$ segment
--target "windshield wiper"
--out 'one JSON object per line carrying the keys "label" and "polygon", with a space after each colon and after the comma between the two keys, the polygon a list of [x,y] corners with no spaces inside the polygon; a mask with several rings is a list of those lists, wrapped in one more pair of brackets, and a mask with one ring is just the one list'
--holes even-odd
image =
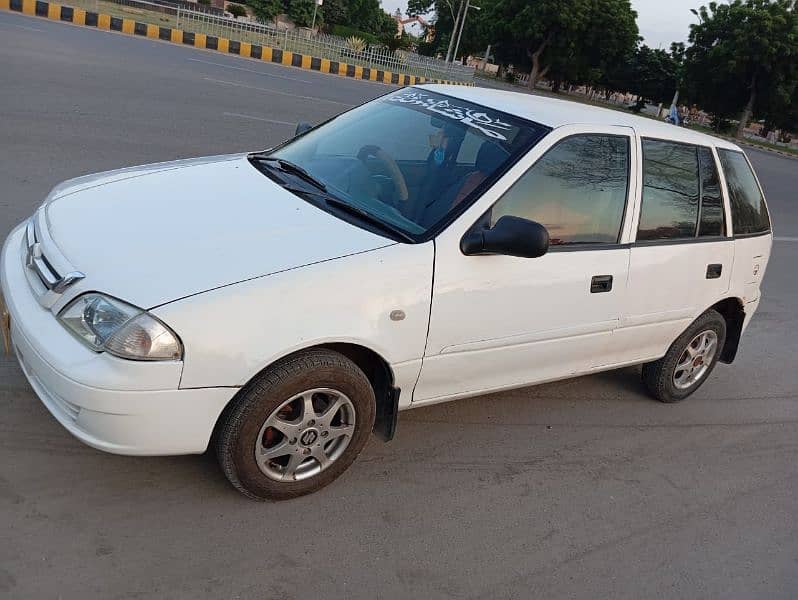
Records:
{"label": "windshield wiper", "polygon": [[410,243],[415,243],[415,239],[407,233],[376,217],[370,213],[360,208],[333,196],[328,195],[324,197],[327,205],[335,207],[360,218],[365,221]]}
{"label": "windshield wiper", "polygon": [[279,170],[296,176],[324,192],[328,192],[325,184],[306,171],[303,167],[289,161],[283,159],[265,156],[257,154],[254,154],[250,157],[261,162],[275,163]]}
{"label": "windshield wiper", "polygon": [[270,167],[273,163],[279,171],[290,173],[317,188],[319,192],[288,185],[282,186],[287,190],[300,194],[311,194],[323,198],[326,204],[344,211],[361,219],[407,242],[415,243],[415,239],[404,231],[385,222],[366,211],[334,196],[328,191],[327,186],[300,166],[287,160],[256,153],[250,155],[250,159],[263,163],[267,163]]}

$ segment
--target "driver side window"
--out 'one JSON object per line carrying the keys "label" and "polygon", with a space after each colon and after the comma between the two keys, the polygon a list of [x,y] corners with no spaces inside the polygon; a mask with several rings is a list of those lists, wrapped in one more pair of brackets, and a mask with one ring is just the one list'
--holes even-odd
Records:
{"label": "driver side window", "polygon": [[501,216],[510,215],[535,221],[545,226],[549,233],[551,246],[575,244],[610,244],[619,242],[628,189],[629,175],[629,137],[604,134],[580,134],[562,140],[546,152],[492,207],[490,217],[491,228]]}

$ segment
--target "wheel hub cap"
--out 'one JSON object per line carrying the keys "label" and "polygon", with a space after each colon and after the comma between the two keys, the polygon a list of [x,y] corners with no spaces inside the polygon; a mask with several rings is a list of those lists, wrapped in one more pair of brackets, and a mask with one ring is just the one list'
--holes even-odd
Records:
{"label": "wheel hub cap", "polygon": [[313,445],[319,438],[319,432],[315,429],[306,429],[300,437],[300,441],[303,446],[309,447]]}

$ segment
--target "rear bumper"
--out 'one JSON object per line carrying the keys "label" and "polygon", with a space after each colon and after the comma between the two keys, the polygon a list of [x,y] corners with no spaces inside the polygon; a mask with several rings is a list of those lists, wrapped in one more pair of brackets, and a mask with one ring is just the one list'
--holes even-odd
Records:
{"label": "rear bumper", "polygon": [[755,298],[757,299],[744,303],[743,309],[745,314],[741,333],[745,331],[750,323],[752,318],[754,314],[758,308],[760,300],[760,297]]}
{"label": "rear bumper", "polygon": [[231,388],[178,389],[182,364],[127,361],[91,351],[69,334],[52,313],[38,304],[25,277],[20,255],[21,229],[16,229],[5,243],[0,261],[0,288],[10,315],[11,347],[34,391],[54,417],[72,434],[87,445],[112,453],[134,455],[163,455],[201,453],[205,451],[218,416],[238,389]]}

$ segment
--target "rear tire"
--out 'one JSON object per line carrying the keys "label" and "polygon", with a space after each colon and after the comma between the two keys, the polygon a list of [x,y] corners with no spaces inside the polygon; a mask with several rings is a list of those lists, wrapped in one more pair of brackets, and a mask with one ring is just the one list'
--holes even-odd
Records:
{"label": "rear tire", "polygon": [[284,500],[315,492],[339,477],[352,463],[364,447],[373,428],[375,416],[375,398],[373,388],[362,370],[349,359],[333,351],[311,350],[290,357],[270,368],[241,390],[223,415],[216,441],[217,458],[224,473],[233,486],[249,498],[260,500]]}
{"label": "rear tire", "polygon": [[666,403],[677,402],[686,398],[696,391],[707,379],[717,363],[724,345],[726,336],[726,321],[717,311],[710,309],[701,315],[673,343],[664,357],[656,361],[644,364],[642,370],[642,379],[648,390],[654,398]]}

